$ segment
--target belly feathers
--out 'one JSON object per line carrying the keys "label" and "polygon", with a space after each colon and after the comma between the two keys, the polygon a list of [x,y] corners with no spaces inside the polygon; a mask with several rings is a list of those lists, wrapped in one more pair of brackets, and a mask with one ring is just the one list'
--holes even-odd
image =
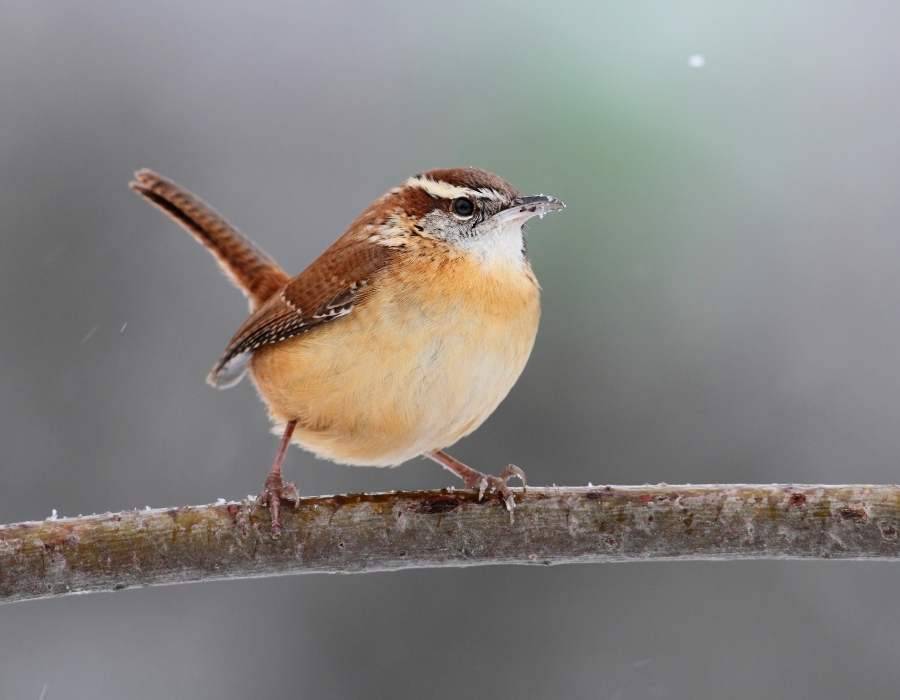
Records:
{"label": "belly feathers", "polygon": [[296,419],[295,442],[322,457],[347,464],[381,466],[396,465],[429,450],[447,447],[479,427],[507,395],[524,368],[533,345],[539,318],[537,293],[532,301],[526,300],[511,310],[476,309],[458,305],[435,309],[411,299],[384,298],[307,335],[259,350],[251,362],[251,374],[277,425]]}

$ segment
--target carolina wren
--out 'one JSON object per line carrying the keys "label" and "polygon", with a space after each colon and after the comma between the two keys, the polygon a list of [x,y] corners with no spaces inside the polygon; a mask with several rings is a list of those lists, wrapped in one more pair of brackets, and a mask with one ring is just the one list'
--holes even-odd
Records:
{"label": "carolina wren", "polygon": [[443,450],[479,427],[504,399],[524,369],[534,343],[540,314],[539,286],[526,255],[523,227],[527,220],[565,207],[559,199],[547,195],[523,196],[500,177],[476,168],[439,169],[412,177],[374,201],[326,251],[296,277],[290,277],[274,261],[189,191],[149,170],[139,170],[129,187],[174,219],[212,253],[227,276],[249,298],[251,312],[207,377],[211,385],[227,389],[249,373],[282,440],[260,499],[271,509],[273,527],[278,530],[281,498],[297,499],[296,487],[282,480],[281,467],[288,446],[292,441],[321,457],[349,465],[394,466],[420,455],[428,457],[462,478],[466,487],[497,494],[510,510],[516,501],[506,483],[513,475],[525,482],[524,472],[511,464],[498,476],[485,475],[451,457]]}

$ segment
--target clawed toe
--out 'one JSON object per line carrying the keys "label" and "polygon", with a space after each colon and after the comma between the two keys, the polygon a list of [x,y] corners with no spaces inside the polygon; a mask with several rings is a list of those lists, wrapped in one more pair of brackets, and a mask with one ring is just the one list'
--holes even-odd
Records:
{"label": "clawed toe", "polygon": [[283,482],[280,496],[281,500],[291,502],[295,509],[299,507],[300,495],[297,486],[291,482]]}
{"label": "clawed toe", "polygon": [[515,505],[514,495],[507,483],[510,478],[518,478],[522,483],[524,491],[527,487],[525,472],[516,465],[510,464],[497,476],[484,474],[466,465],[442,450],[434,450],[423,455],[433,460],[462,479],[467,488],[476,490],[479,501],[483,500],[486,494],[497,494],[510,512],[510,519]]}
{"label": "clawed toe", "polygon": [[514,464],[508,464],[506,468],[500,473],[499,478],[504,480],[504,482],[508,481],[511,478],[518,478],[522,484],[523,490],[527,490],[527,481],[525,473],[521,468]]}
{"label": "clawed toe", "polygon": [[280,515],[282,501],[292,502],[296,508],[299,504],[299,492],[295,484],[283,480],[280,473],[270,473],[266,480],[264,487],[257,500],[259,504],[269,510],[271,517],[271,524],[273,535],[281,534],[282,526]]}
{"label": "clawed toe", "polygon": [[466,487],[478,490],[478,501],[483,500],[486,494],[497,494],[508,510],[512,511],[515,507],[515,497],[507,482],[512,478],[518,478],[522,483],[524,489],[528,487],[524,471],[516,465],[510,464],[498,475],[488,475],[477,472],[465,481]]}

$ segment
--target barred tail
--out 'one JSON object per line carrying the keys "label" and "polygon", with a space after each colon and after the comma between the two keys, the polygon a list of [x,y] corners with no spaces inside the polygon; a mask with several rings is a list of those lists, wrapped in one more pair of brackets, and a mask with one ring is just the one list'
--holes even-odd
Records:
{"label": "barred tail", "polygon": [[178,223],[214,256],[225,274],[249,299],[253,310],[286,285],[291,279],[272,259],[204,202],[184,188],[150,170],[143,169],[135,172],[135,178],[129,185],[131,189],[156,206]]}

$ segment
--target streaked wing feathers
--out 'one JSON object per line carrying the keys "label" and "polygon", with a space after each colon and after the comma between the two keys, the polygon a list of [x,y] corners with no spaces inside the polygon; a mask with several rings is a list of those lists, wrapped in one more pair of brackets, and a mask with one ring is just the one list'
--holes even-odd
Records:
{"label": "streaked wing feathers", "polygon": [[252,314],[238,330],[208,377],[208,382],[223,389],[232,386],[241,378],[252,353],[261,347],[290,339],[348,314],[363,301],[372,278],[388,264],[391,250],[382,246],[340,239],[334,245]]}

